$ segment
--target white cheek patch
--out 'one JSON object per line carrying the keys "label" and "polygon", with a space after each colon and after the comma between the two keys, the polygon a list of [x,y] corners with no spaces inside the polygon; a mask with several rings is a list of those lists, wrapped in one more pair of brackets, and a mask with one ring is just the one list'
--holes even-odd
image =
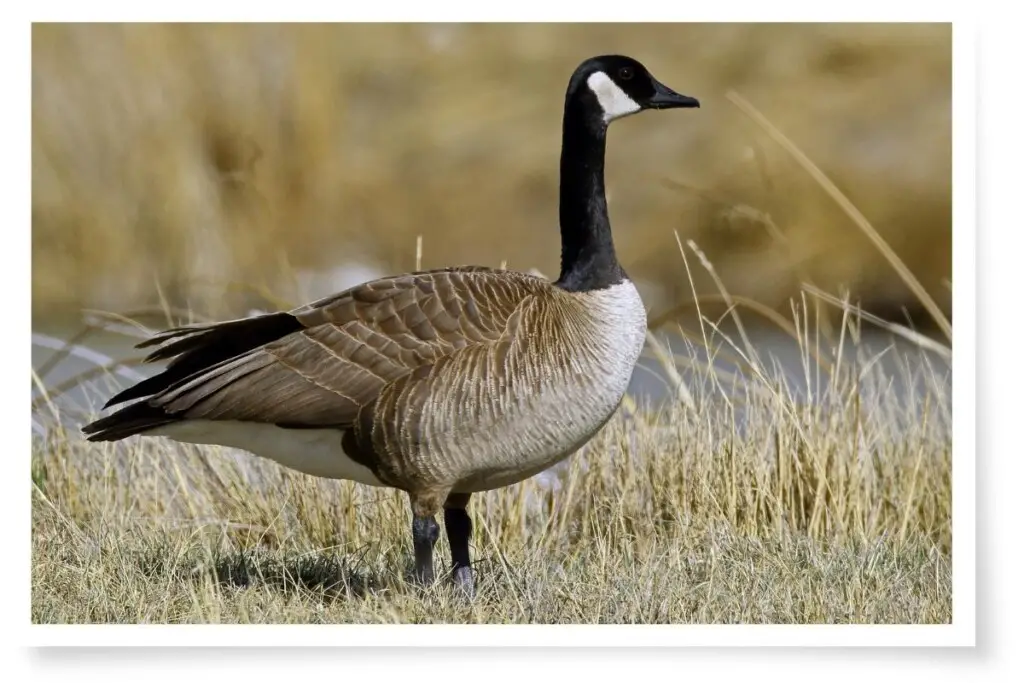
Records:
{"label": "white cheek patch", "polygon": [[640,111],[640,105],[631,98],[604,72],[598,70],[587,79],[587,86],[594,92],[603,111],[605,123]]}

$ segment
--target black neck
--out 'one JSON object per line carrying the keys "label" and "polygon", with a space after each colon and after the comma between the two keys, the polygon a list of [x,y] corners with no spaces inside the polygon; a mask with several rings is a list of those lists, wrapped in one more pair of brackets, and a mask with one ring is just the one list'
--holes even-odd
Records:
{"label": "black neck", "polygon": [[556,285],[570,291],[585,291],[605,288],[623,281],[625,275],[615,256],[604,188],[604,165],[607,125],[603,120],[598,104],[584,99],[590,94],[571,90],[567,95],[563,124],[563,137],[560,170],[560,201],[559,214],[562,244],[561,273]]}

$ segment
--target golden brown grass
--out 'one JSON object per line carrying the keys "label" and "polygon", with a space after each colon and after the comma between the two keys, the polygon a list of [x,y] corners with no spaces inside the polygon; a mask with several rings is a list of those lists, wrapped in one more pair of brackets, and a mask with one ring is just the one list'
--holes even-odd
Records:
{"label": "golden brown grass", "polygon": [[[409,512],[404,493],[306,477],[243,453],[136,438],[122,444],[89,444],[58,427],[36,442],[33,454],[33,620],[39,622],[316,622],[947,623],[951,620],[951,420],[948,376],[918,350],[903,359],[856,356],[834,363],[836,346],[858,346],[858,319],[847,315],[835,346],[823,345],[821,367],[813,362],[814,335],[798,315],[806,357],[804,385],[816,398],[811,402],[765,363],[751,358],[746,372],[712,368],[694,348],[680,355],[693,407],[681,402],[655,408],[629,405],[579,454],[550,474],[473,498],[478,600],[466,604],[444,584],[425,594],[410,585]],[[702,327],[711,348],[744,356],[740,344],[724,339],[707,319]],[[902,393],[895,380],[917,382],[919,390]],[[442,538],[438,563],[448,555]]]}
{"label": "golden brown grass", "polygon": [[[826,291],[844,283],[876,311],[919,301],[827,192],[725,97],[733,89],[762,111],[834,180],[948,314],[951,241],[951,29],[947,24],[583,24],[383,25],[35,25],[33,29],[33,305],[37,318],[89,306],[117,310],[156,303],[155,282],[174,300],[219,315],[246,308],[256,297],[230,283],[248,283],[279,292],[294,286],[297,300],[321,293],[289,279],[293,271],[363,265],[382,273],[410,269],[413,244],[422,235],[424,268],[463,262],[557,271],[557,165],[562,99],[568,74],[584,56],[615,51],[636,55],[665,83],[702,99],[701,111],[650,114],[617,123],[608,143],[610,206],[621,256],[655,314],[690,296],[673,252],[672,230],[701,244],[731,292],[785,311],[803,280],[792,275],[801,268]],[[717,291],[704,274],[697,274],[697,292]],[[773,230],[784,235],[790,247],[780,251]]]}

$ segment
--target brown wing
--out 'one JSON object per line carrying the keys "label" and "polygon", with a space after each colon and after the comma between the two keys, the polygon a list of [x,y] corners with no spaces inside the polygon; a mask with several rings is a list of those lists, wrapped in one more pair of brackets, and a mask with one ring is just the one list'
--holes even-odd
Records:
{"label": "brown wing", "polygon": [[302,328],[182,380],[149,398],[148,404],[178,418],[268,422],[299,427],[351,425],[362,406],[373,401],[384,386],[469,345],[493,343],[505,337],[508,321],[523,302],[551,286],[544,280],[520,273],[482,268],[464,268],[411,274],[372,281],[289,312]]}

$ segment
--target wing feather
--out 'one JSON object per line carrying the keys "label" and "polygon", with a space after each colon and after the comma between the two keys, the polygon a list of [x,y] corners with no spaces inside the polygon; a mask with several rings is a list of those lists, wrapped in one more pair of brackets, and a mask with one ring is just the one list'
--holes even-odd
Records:
{"label": "wing feather", "polygon": [[[312,427],[353,425],[363,407],[373,404],[384,388],[424,367],[427,371],[442,359],[474,345],[493,345],[515,334],[516,312],[526,300],[551,290],[550,282],[522,273],[474,267],[416,273],[373,281],[282,314],[270,314],[267,324],[255,319],[176,329],[159,334],[145,345],[163,344],[151,357],[171,360],[168,371],[147,380],[146,393],[137,387],[124,392],[145,399],[156,418],[254,421]],[[134,431],[124,429],[113,415],[85,428],[93,439],[103,439],[105,433],[122,436],[145,431],[145,421],[138,419],[138,408],[132,414]]]}

